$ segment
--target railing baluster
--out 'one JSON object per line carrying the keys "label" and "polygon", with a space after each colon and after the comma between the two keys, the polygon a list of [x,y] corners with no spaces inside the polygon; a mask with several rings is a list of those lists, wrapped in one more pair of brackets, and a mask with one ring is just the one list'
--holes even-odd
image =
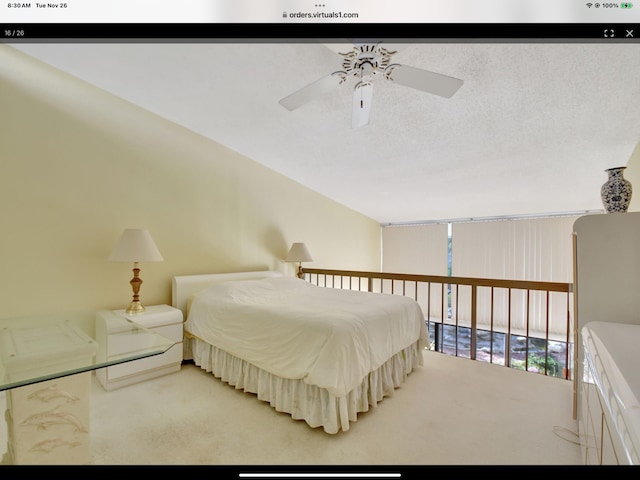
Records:
{"label": "railing baluster", "polygon": [[526,291],[526,295],[525,326],[525,330],[526,334],[525,336],[526,340],[525,345],[525,371],[529,370],[528,366],[529,360],[529,332],[530,306],[529,308],[530,302],[529,303],[530,295],[530,291],[528,288]]}
{"label": "railing baluster", "polygon": [[[458,316],[459,308],[459,286],[457,283],[455,287],[456,295],[456,300],[455,323],[455,330],[456,346],[455,350],[456,352],[456,356],[458,356],[458,348],[459,342],[458,338],[459,326],[459,314]],[[450,284],[447,284],[447,316],[448,314],[449,300]],[[473,301],[472,304],[473,306]]]}
{"label": "railing baluster", "polygon": [[507,315],[508,320],[507,323],[507,333],[505,345],[505,366],[511,368],[511,289],[509,286],[508,291],[507,310],[508,308]]}
{"label": "railing baluster", "polygon": [[[567,314],[566,319],[566,345],[569,345],[572,332],[571,331],[570,304],[571,306],[569,293],[567,293],[566,296],[567,301],[566,306],[566,310]],[[573,369],[569,367],[569,348],[565,348],[565,365],[564,378],[568,380],[571,378],[571,373]]]}
{"label": "railing baluster", "polygon": [[490,350],[489,355],[490,363],[493,363],[493,357],[494,335],[494,287],[490,287],[490,346]]}
{"label": "railing baluster", "polygon": [[471,348],[470,356],[471,360],[476,360],[476,340],[477,312],[477,286],[472,284],[471,289],[471,339],[470,350]]}
{"label": "railing baluster", "polygon": [[545,374],[548,375],[549,369],[548,361],[549,343],[549,302],[550,296],[549,298],[549,293],[547,290],[546,294],[545,317],[545,333],[546,331],[545,338]]}
{"label": "railing baluster", "polygon": [[427,282],[427,318],[429,319],[431,318],[430,314],[431,310],[431,300],[430,302],[431,294],[431,282]]}

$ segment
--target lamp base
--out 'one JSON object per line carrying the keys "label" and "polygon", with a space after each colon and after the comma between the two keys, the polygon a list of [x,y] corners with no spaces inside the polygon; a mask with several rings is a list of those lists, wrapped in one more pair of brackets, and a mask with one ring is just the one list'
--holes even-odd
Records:
{"label": "lamp base", "polygon": [[142,305],[140,301],[132,301],[128,307],[127,306],[126,313],[129,314],[137,314],[142,313],[145,311],[145,307]]}
{"label": "lamp base", "polygon": [[141,303],[139,299],[140,297],[139,293],[140,287],[143,282],[139,275],[140,270],[138,262],[134,262],[134,266],[133,271],[134,275],[130,282],[133,290],[133,298],[130,304],[126,310],[126,314],[132,314],[143,313],[145,309]]}

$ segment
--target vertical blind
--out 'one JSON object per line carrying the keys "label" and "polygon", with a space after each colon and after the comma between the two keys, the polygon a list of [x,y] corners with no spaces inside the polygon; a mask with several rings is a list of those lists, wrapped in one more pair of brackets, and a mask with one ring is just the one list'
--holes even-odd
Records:
{"label": "vertical blind", "polygon": [[384,272],[432,275],[447,275],[448,269],[448,224],[428,224],[423,225],[388,226],[382,229],[382,264]]}
{"label": "vertical blind", "polygon": [[[462,223],[452,224],[452,275],[457,276],[529,281],[572,282],[572,230],[577,216],[557,217]],[[559,334],[566,331],[567,299],[565,294],[551,293],[548,300],[545,292],[531,291],[527,297],[526,291],[512,290],[509,300],[509,289],[493,289],[493,309],[491,309],[491,288],[478,288],[477,319],[479,325],[487,325],[493,320],[493,326],[525,331],[528,317],[530,333],[546,331],[547,307],[549,311],[549,332]],[[457,296],[452,299],[453,313],[462,323],[470,320],[470,289],[460,289]]]}
{"label": "vertical blind", "polygon": [[573,224],[578,217],[573,216],[481,222],[457,223],[452,224],[452,274],[456,276],[478,277],[517,280],[563,282],[572,282],[572,239]]}
{"label": "vertical blind", "polygon": [[[451,228],[451,275],[460,277],[559,282],[572,282],[572,240],[573,224],[579,216],[559,216],[554,217],[465,222],[452,223]],[[385,272],[447,276],[449,266],[447,224],[423,224],[425,225],[385,226],[382,232],[382,265]],[[478,288],[477,318],[479,327],[493,325],[494,329],[524,331],[528,317],[530,334],[546,330],[547,297],[545,292],[525,292],[517,290],[500,289]],[[452,290],[449,301],[445,292],[430,292],[431,311],[439,311],[444,302],[451,302],[451,317],[462,325],[470,323],[471,288],[462,286]],[[566,332],[567,306],[566,294],[550,293],[548,303],[550,333]],[[490,301],[493,294],[493,309]]]}
{"label": "vertical blind", "polygon": [[[422,225],[388,226],[382,229],[382,260],[383,272],[446,276],[448,275],[448,224],[426,224]],[[442,286],[438,284],[430,285],[421,284],[419,285],[405,285],[406,289],[417,288],[418,292],[414,290],[408,294],[417,297],[418,302],[421,306],[425,315],[442,319],[446,306],[446,296]]]}

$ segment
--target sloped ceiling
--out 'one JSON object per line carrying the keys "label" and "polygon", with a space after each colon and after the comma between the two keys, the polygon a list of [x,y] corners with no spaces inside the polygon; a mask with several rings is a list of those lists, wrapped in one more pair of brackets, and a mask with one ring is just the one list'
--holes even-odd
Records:
{"label": "sloped ceiling", "polygon": [[317,43],[165,43],[12,44],[15,48],[231,148],[383,224],[602,210],[600,188],[607,177],[606,168],[626,165],[640,138],[640,48],[637,44],[473,43],[392,44],[399,49],[393,61],[463,79],[465,83],[452,98],[442,98],[375,78],[370,125],[354,130],[350,124],[353,82],[349,82],[292,112],[282,107],[277,100],[341,68],[340,46]]}

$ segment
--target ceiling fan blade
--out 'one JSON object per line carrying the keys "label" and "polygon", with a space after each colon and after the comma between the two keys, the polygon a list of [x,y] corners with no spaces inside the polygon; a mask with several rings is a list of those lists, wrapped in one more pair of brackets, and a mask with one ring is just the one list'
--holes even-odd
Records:
{"label": "ceiling fan blade", "polygon": [[291,111],[296,109],[308,102],[332,90],[337,85],[338,85],[344,81],[344,77],[343,72],[335,72],[327,76],[321,78],[314,82],[279,100],[279,103],[284,107]]}
{"label": "ceiling fan blade", "polygon": [[399,84],[444,97],[449,98],[463,85],[463,80],[445,75],[413,67],[397,64],[387,67],[390,71],[386,77]]}
{"label": "ceiling fan blade", "polygon": [[368,124],[370,116],[373,94],[373,84],[366,82],[361,82],[356,85],[353,98],[352,119],[352,128],[359,128]]}

